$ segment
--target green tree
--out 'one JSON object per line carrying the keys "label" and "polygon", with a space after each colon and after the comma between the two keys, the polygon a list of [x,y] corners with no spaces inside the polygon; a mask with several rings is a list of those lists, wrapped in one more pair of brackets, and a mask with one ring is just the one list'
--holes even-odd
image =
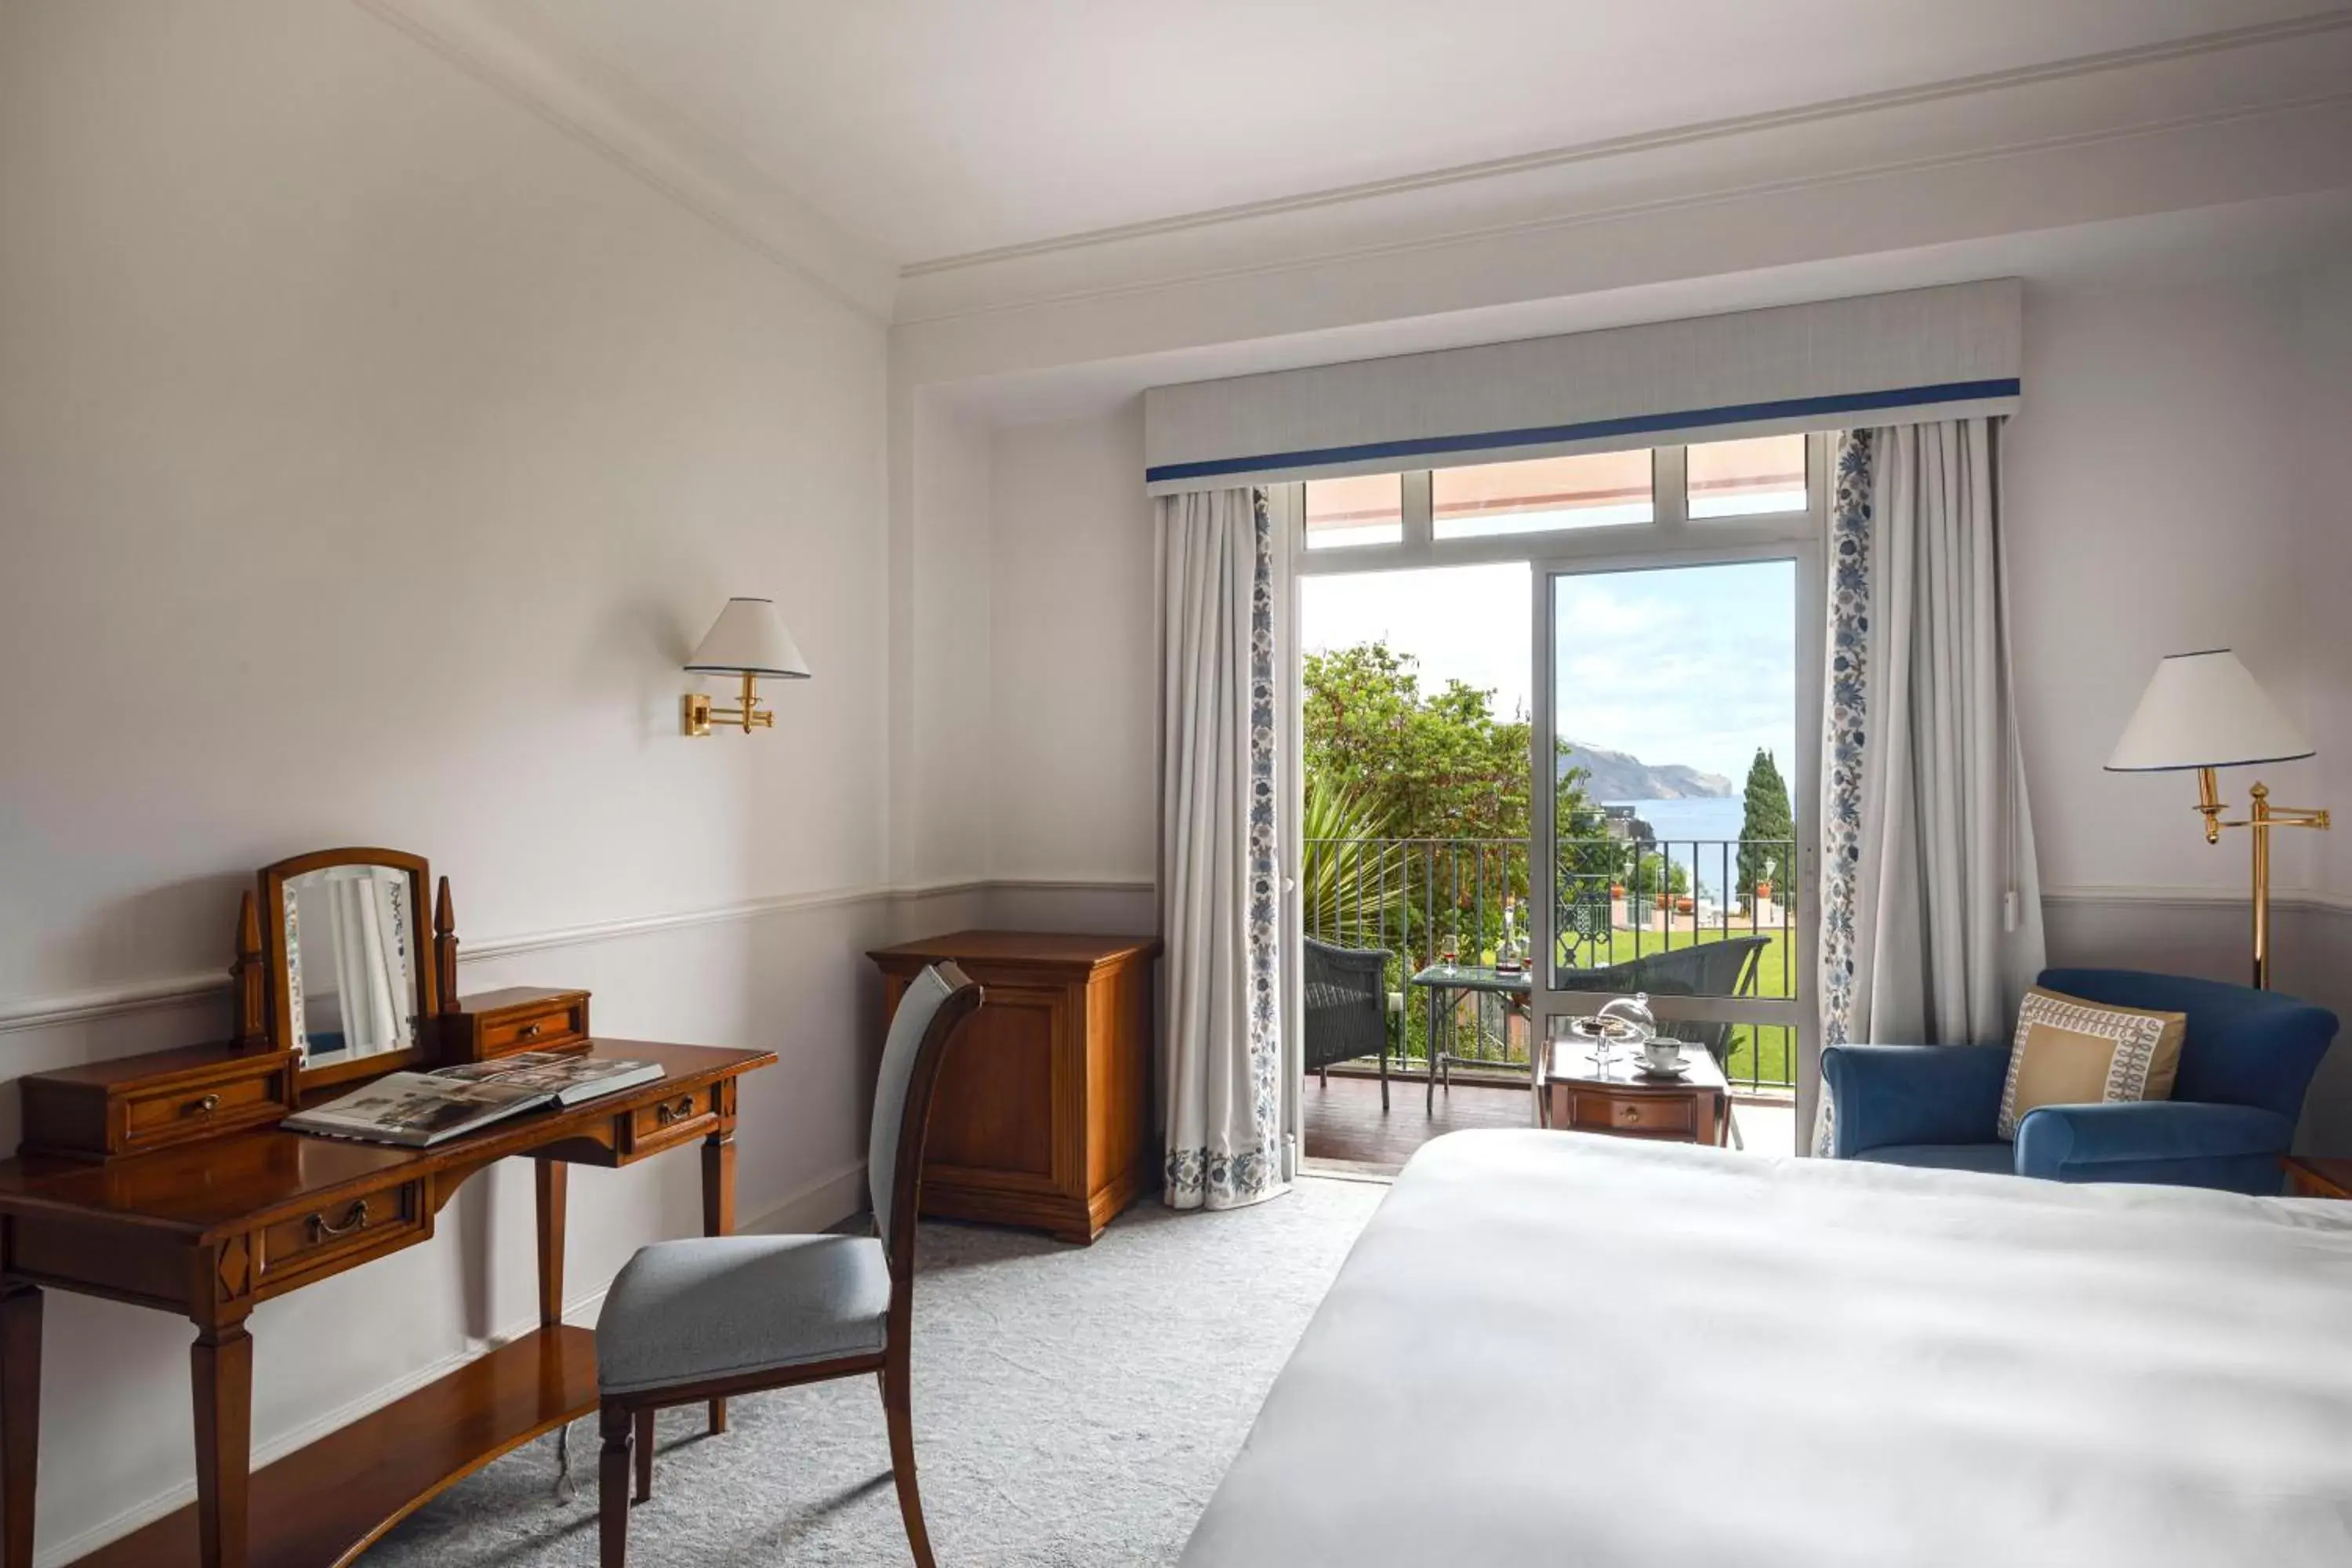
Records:
{"label": "green tree", "polygon": [[1629,898],[1637,900],[1652,899],[1661,891],[1675,896],[1687,895],[1690,890],[1688,870],[1683,863],[1671,861],[1659,851],[1642,851],[1636,857],[1633,877],[1628,888]]}
{"label": "green tree", "polygon": [[1772,882],[1778,900],[1785,907],[1793,904],[1792,846],[1794,825],[1786,783],[1769,750],[1759,748],[1746,781],[1737,897],[1743,900],[1752,895],[1759,883]]}
{"label": "green tree", "polygon": [[1438,692],[1422,689],[1414,658],[1376,641],[1307,658],[1301,733],[1307,779],[1325,779],[1386,824],[1394,837],[1486,839],[1525,837],[1528,830],[1528,731],[1525,721],[1501,721],[1491,711],[1492,692],[1450,679]]}

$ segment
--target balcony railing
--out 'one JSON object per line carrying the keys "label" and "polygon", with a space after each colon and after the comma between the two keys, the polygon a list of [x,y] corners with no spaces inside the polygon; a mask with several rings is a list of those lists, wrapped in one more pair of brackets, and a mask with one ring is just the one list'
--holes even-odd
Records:
{"label": "balcony railing", "polygon": [[[1551,960],[1555,988],[1687,995],[1795,996],[1800,969],[1795,910],[1761,876],[1743,884],[1739,868],[1793,865],[1793,840],[1611,838],[1568,839],[1558,846]],[[1409,1061],[1426,1063],[1429,994],[1407,982],[1432,963],[1490,963],[1506,936],[1506,911],[1523,952],[1528,931],[1529,845],[1525,839],[1362,838],[1307,840],[1302,853],[1302,921],[1307,936],[1339,946],[1389,951],[1388,988],[1406,1000],[1396,1047]],[[1796,1031],[1788,1026],[1681,1024],[1672,1030],[1721,1055],[1736,1086],[1752,1089],[1794,1089]],[[1454,1058],[1524,1068],[1533,1024],[1516,997],[1473,994],[1450,999],[1446,1049]]]}

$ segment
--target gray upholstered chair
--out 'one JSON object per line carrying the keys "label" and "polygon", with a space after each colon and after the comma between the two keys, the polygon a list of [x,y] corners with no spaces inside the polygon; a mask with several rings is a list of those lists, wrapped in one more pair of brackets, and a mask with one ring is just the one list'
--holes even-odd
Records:
{"label": "gray upholstered chair", "polygon": [[606,1297],[596,1330],[603,1445],[599,1473],[602,1568],[622,1568],[625,1555],[633,1449],[636,1498],[651,1495],[653,1415],[657,1409],[866,1373],[879,1373],[896,1485],[912,1555],[920,1568],[934,1568],[919,1497],[912,1440],[908,1338],[922,1149],[936,1078],[948,1043],[982,1002],[981,989],[950,963],[925,969],[908,987],[889,1028],[878,1076],[869,1143],[869,1182],[877,1236],[740,1236],[670,1241],[642,1247],[622,1269]]}

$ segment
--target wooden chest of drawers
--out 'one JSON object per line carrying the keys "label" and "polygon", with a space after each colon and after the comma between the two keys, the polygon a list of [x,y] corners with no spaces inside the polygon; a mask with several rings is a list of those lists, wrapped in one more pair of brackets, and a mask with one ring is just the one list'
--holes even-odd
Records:
{"label": "wooden chest of drawers", "polygon": [[894,1013],[906,984],[930,962],[951,959],[984,988],[984,1004],[949,1049],[937,1087],[927,1142],[920,1210],[925,1215],[1033,1226],[1071,1242],[1089,1243],[1120,1210],[1158,1184],[1150,1113],[1155,1013],[1153,971],[1158,939],[968,931],[872,952],[886,979],[887,1009]]}

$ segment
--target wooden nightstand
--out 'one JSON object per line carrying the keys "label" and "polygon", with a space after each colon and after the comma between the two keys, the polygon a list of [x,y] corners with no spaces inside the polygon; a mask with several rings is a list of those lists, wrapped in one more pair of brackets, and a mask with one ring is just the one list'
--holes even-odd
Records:
{"label": "wooden nightstand", "polygon": [[2287,1175],[2290,1196],[2352,1200],[2352,1159],[2338,1157],[2298,1156],[2288,1155],[2281,1159]]}
{"label": "wooden nightstand", "polygon": [[1589,1042],[1573,1037],[1551,1042],[1543,1053],[1538,1078],[1538,1100],[1543,1125],[1551,1129],[1718,1146],[1726,1142],[1729,1111],[1728,1083],[1707,1051],[1696,1046],[1684,1048],[1685,1075],[1679,1079],[1651,1077],[1639,1070],[1637,1055],[1621,1049],[1603,1069],[1596,1066]]}

